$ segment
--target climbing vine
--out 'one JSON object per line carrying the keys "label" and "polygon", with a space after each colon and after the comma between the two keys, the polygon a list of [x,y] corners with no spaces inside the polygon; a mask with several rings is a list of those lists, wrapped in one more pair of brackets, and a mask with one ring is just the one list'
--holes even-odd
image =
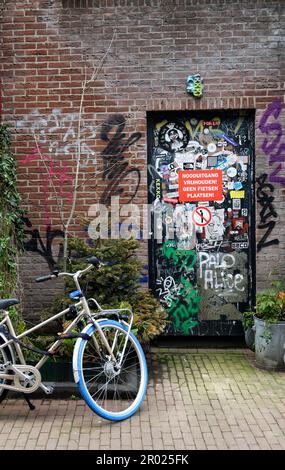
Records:
{"label": "climbing vine", "polygon": [[20,206],[21,199],[16,184],[16,161],[10,149],[11,140],[8,126],[0,124],[0,298],[4,298],[13,294],[16,288],[18,279],[17,272],[17,255],[22,248],[24,237],[24,225],[23,220],[24,212]]}

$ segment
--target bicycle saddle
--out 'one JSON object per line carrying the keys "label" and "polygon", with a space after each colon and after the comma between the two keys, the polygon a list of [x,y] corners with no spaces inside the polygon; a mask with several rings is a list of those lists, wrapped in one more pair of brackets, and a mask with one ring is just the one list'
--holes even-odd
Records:
{"label": "bicycle saddle", "polygon": [[88,258],[85,260],[94,266],[98,265],[99,263],[100,265],[100,261],[97,257],[93,256]]}
{"label": "bicycle saddle", "polygon": [[94,256],[88,258],[85,260],[94,266],[100,265],[105,266],[112,266],[114,263],[106,261],[101,260]]}
{"label": "bicycle saddle", "polygon": [[2,299],[4,300],[0,300],[0,310],[4,310],[12,306],[13,305],[19,304],[21,302],[17,299]]}

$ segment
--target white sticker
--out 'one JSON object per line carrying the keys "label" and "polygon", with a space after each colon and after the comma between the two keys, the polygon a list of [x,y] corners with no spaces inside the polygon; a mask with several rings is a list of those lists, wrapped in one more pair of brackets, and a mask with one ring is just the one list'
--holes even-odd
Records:
{"label": "white sticker", "polygon": [[204,227],[206,239],[209,241],[216,241],[223,240],[223,236],[225,231],[224,220],[224,209],[213,209],[211,210],[212,214],[212,217],[210,223]]}
{"label": "white sticker", "polygon": [[239,199],[232,199],[232,203],[234,211],[235,210],[240,210],[241,208],[241,200]]}
{"label": "white sticker", "polygon": [[228,167],[227,174],[230,178],[234,178],[237,174],[237,169],[234,167],[230,167],[229,169]]}
{"label": "white sticker", "polygon": [[218,147],[226,147],[227,146],[227,142],[225,141],[218,141],[218,144],[217,142]]}
{"label": "white sticker", "polygon": [[169,180],[173,182],[173,181],[177,181],[178,179],[178,174],[176,173],[172,173],[169,178]]}
{"label": "white sticker", "polygon": [[239,156],[239,158],[244,164],[248,164],[249,162],[249,156],[247,156],[241,155],[243,156]]}
{"label": "white sticker", "polygon": [[225,151],[223,152],[216,153],[216,157],[217,156],[221,155],[222,161],[219,162],[215,167],[219,169],[224,170],[230,167],[235,163],[237,159],[236,155],[231,152]]}
{"label": "white sticker", "polygon": [[216,146],[214,143],[209,143],[211,144],[208,144],[207,148],[208,152],[212,153],[216,152],[217,147]]}
{"label": "white sticker", "polygon": [[174,198],[179,196],[179,193],[177,192],[170,192],[172,193],[167,193],[167,197],[170,198]]}
{"label": "white sticker", "polygon": [[248,242],[235,242],[237,243],[232,243],[231,246],[233,249],[247,249],[249,245],[248,246]]}

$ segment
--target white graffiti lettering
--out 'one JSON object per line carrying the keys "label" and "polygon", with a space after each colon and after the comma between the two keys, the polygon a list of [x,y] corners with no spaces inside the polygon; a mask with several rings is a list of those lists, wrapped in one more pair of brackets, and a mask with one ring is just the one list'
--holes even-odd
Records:
{"label": "white graffiti lettering", "polygon": [[[37,108],[21,120],[17,121],[16,128],[25,132],[36,136],[39,144],[45,146],[47,150],[55,156],[68,156],[76,153],[78,142],[78,126],[79,112],[64,113],[59,109],[53,109],[51,113],[47,116],[43,116]],[[96,164],[95,152],[94,148],[96,133],[96,126],[94,126],[95,117],[92,117],[91,120],[82,119],[82,123],[80,131],[80,153],[83,157],[81,165],[86,166],[91,163]]]}
{"label": "white graffiti lettering", "polygon": [[234,272],[234,269],[236,262],[234,255],[229,253],[216,253],[198,252],[199,270],[199,276],[203,281],[203,285],[205,289],[215,289],[213,290],[225,289],[231,291],[237,291],[242,292],[245,290],[243,274]]}

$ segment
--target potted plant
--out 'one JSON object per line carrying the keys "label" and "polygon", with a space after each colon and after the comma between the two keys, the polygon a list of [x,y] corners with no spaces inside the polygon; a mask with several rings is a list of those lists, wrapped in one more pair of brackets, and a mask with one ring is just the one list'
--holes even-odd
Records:
{"label": "potted plant", "polygon": [[253,331],[254,333],[254,347],[256,360],[256,364],[260,367],[268,369],[285,369],[285,290],[280,282],[273,282],[270,289],[262,291],[257,294],[255,311],[245,312],[243,321],[245,330],[245,336],[246,342],[249,347],[253,347]]}

